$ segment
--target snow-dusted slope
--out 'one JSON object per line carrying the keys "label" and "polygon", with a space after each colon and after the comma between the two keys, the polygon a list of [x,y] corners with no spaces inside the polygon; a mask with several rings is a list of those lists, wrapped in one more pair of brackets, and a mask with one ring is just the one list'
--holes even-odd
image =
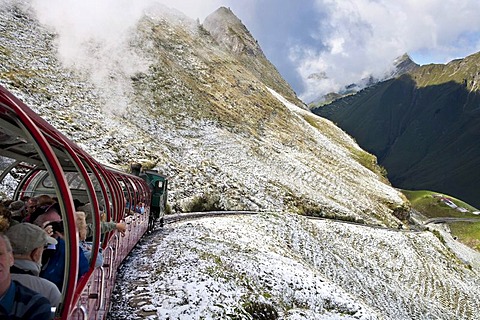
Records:
{"label": "snow-dusted slope", "polygon": [[464,264],[430,232],[409,232],[374,228],[325,220],[313,221],[290,214],[271,213],[251,216],[210,218],[174,224],[149,236],[130,256],[122,268],[114,298],[116,302],[109,317],[115,319],[250,319],[245,315],[254,309],[275,311],[280,319],[457,319],[479,319],[478,310],[480,306],[480,283],[478,266]]}

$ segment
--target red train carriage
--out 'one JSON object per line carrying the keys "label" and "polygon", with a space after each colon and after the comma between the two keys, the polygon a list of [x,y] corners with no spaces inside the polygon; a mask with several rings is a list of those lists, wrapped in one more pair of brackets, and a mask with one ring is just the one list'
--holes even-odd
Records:
{"label": "red train carriage", "polygon": [[[151,171],[141,177],[116,170],[105,166],[99,163],[83,150],[50,125],[0,85],[0,183],[3,193],[16,200],[26,196],[37,196],[46,194],[58,199],[64,226],[67,252],[62,294],[62,302],[55,312],[55,317],[60,319],[104,319],[107,313],[118,266],[148,229],[153,190],[155,198],[153,203],[155,218],[162,218],[166,195],[166,180],[163,176]],[[75,212],[74,199],[91,205],[94,230],[92,257],[88,272],[77,280],[79,243],[75,225]],[[103,216],[108,221],[124,221],[128,224],[125,236],[121,236],[118,232],[112,232],[102,235],[100,231],[100,223]],[[101,247],[104,261],[102,266],[95,268],[95,261]],[[163,207],[159,208],[159,196]]]}

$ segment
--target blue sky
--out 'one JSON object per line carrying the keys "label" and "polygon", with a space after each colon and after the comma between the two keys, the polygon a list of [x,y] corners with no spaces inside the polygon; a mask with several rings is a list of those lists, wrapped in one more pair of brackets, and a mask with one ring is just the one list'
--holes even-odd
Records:
{"label": "blue sky", "polygon": [[[347,85],[372,75],[380,77],[388,71],[394,59],[406,52],[419,64],[442,63],[480,51],[480,0],[244,0],[157,0],[167,6],[178,10],[202,23],[206,16],[221,6],[229,7],[242,21],[258,41],[268,59],[272,62],[297,93],[306,103],[328,92],[336,91]],[[44,21],[56,27],[59,33],[63,33],[67,50],[71,49],[72,36],[66,32],[77,23],[76,34],[89,32],[82,17],[97,18],[109,28],[117,27],[121,30],[128,27],[126,14],[138,19],[142,8],[156,0],[86,0],[80,2],[73,0],[32,0]],[[105,23],[114,16],[122,24]],[[93,26],[91,32],[98,32],[106,27]],[[61,17],[64,21],[52,21]]]}

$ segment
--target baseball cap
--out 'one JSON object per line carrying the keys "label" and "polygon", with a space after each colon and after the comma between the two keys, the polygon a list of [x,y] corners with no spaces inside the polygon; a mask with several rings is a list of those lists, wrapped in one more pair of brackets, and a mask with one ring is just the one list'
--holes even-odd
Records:
{"label": "baseball cap", "polygon": [[29,253],[35,249],[35,248],[42,247],[49,244],[57,244],[57,240],[49,236],[43,229],[36,225],[29,223],[20,223],[10,227],[5,233],[9,239],[11,243],[14,254],[24,254]]}

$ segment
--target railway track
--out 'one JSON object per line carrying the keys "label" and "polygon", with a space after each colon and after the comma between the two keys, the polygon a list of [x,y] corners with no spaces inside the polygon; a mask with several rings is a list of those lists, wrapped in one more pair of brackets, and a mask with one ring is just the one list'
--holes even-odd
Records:
{"label": "railway track", "polygon": [[212,217],[222,216],[241,215],[253,215],[258,214],[263,212],[249,211],[209,211],[205,212],[193,212],[177,214],[169,215],[165,215],[164,220],[164,224],[170,224],[181,221],[188,220],[203,218]]}
{"label": "railway track", "polygon": [[[193,212],[168,215],[164,216],[164,224],[171,224],[177,222],[188,220],[198,219],[203,218],[223,216],[242,215],[254,215],[264,213],[269,213],[264,211],[208,211],[204,212]],[[303,216],[310,220],[329,220],[337,222],[346,224],[353,225],[375,229],[392,231],[399,232],[421,232],[426,231],[422,228],[420,230],[397,228],[399,229],[376,225],[372,225],[356,222],[339,219],[327,218],[323,217]]]}
{"label": "railway track", "polygon": [[480,219],[478,218],[467,218],[449,217],[440,217],[436,218],[433,218],[426,220],[424,224],[426,225],[431,223],[434,224],[448,223],[459,222],[471,222],[473,223],[480,222]]}

